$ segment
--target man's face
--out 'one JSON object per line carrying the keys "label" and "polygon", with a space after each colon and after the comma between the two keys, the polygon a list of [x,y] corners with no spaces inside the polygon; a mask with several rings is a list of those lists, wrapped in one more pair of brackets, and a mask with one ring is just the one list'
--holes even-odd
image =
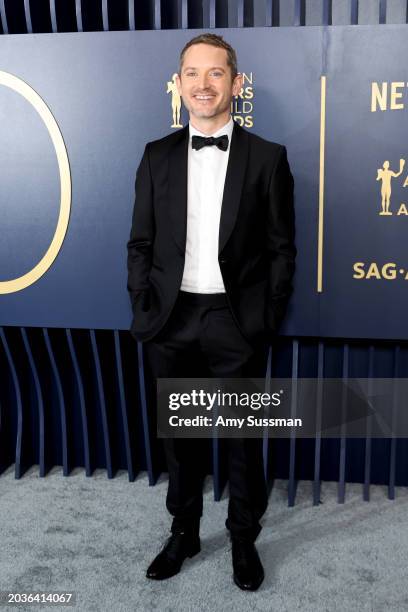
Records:
{"label": "man's face", "polygon": [[227,63],[227,53],[225,49],[206,44],[199,43],[188,48],[185,54],[180,76],[176,79],[178,90],[182,97],[184,105],[192,116],[199,118],[213,118],[229,111],[232,97],[239,94],[242,84],[242,77],[238,74],[233,81],[231,75],[231,70]]}

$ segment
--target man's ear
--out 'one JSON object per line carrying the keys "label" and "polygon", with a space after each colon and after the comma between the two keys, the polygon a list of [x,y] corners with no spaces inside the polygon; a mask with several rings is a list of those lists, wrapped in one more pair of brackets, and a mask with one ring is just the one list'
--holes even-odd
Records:
{"label": "man's ear", "polygon": [[235,77],[233,83],[232,92],[233,96],[237,96],[240,92],[243,86],[243,77],[241,73],[238,73]]}
{"label": "man's ear", "polygon": [[178,72],[175,76],[175,82],[179,93],[181,96],[181,80],[179,75]]}

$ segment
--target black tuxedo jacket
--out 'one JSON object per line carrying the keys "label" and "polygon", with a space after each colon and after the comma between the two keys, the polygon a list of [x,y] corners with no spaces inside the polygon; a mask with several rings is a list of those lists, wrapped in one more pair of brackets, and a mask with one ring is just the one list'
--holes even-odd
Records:
{"label": "black tuxedo jacket", "polygon": [[[218,259],[227,297],[233,316],[243,335],[252,343],[274,335],[284,315],[292,287],[291,283],[295,265],[293,187],[293,179],[288,163],[285,147],[265,140],[245,130],[235,123],[233,129],[220,218]],[[159,140],[147,144],[136,175],[135,198],[130,239],[128,243],[128,288],[132,302],[133,318],[130,331],[136,340],[145,341],[153,338],[165,324],[174,306],[181,284],[184,269],[187,219],[187,174],[189,131],[188,126]]]}

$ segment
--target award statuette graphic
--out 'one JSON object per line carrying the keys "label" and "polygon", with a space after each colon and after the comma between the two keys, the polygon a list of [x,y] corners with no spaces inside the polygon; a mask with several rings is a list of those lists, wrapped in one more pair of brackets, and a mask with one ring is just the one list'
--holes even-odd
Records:
{"label": "award statuette graphic", "polygon": [[36,282],[51,266],[59,253],[65,237],[69,221],[71,205],[71,180],[68,156],[63,138],[57,123],[48,106],[36,91],[24,81],[8,72],[0,71],[0,85],[4,85],[19,94],[31,104],[40,116],[47,129],[55,149],[58,164],[60,179],[60,201],[58,223],[52,241],[42,258],[30,271],[17,278],[5,281],[0,281],[0,294],[7,294],[22,290]]}
{"label": "award statuette graphic", "polygon": [[176,81],[177,74],[175,72],[172,77],[172,80],[167,82],[167,89],[166,94],[171,93],[172,116],[173,122],[170,128],[181,128],[184,126],[180,123],[181,103],[181,97],[179,93],[177,88]]}
{"label": "award statuette graphic", "polygon": [[393,214],[390,210],[390,203],[392,190],[391,187],[391,182],[392,178],[397,178],[402,174],[405,164],[405,160],[400,158],[400,167],[399,172],[395,172],[389,169],[391,163],[387,160],[383,162],[383,167],[377,170],[377,175],[376,182],[381,180],[382,184],[381,189],[381,199],[382,197],[381,206],[382,209],[379,213],[379,215],[383,215],[390,216]]}

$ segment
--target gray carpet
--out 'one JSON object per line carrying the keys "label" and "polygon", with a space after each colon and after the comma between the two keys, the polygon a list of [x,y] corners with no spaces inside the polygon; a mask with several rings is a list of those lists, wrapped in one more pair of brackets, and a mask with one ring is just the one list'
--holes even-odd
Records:
{"label": "gray carpet", "polygon": [[20,480],[15,480],[13,470],[9,469],[0,479],[1,531],[0,591],[75,591],[77,604],[71,607],[34,605],[19,605],[20,610],[140,611],[245,611],[376,612],[408,610],[407,554],[408,534],[408,494],[405,488],[397,489],[397,500],[388,501],[386,487],[371,487],[372,501],[363,502],[361,485],[348,485],[346,502],[343,506],[336,502],[337,483],[322,483],[322,505],[312,506],[310,481],[299,483],[295,508],[287,508],[287,482],[277,480],[271,494],[268,509],[262,520],[264,527],[257,540],[257,547],[265,568],[265,581],[257,592],[242,592],[233,583],[229,541],[224,524],[228,500],[226,490],[221,502],[213,502],[211,477],[206,479],[201,553],[185,562],[181,573],[166,581],[156,582],[145,579],[145,570],[169,534],[170,519],[165,506],[167,475],[163,475],[156,486],[149,487],[146,474],[142,473],[134,483],[129,483],[125,471],[110,481],[101,470],[88,479],[82,470],[77,470],[69,477],[63,477],[60,468],[55,468],[44,478],[38,477],[38,468],[33,468]]}

